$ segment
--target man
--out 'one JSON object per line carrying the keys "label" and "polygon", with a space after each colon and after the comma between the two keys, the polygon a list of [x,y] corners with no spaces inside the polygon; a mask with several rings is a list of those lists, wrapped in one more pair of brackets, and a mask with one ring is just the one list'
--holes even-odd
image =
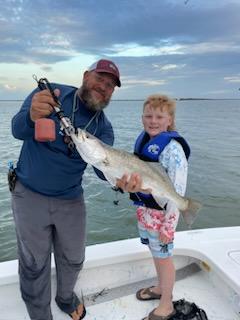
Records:
{"label": "man", "polygon": [[[82,176],[87,165],[81,158],[75,149],[70,149],[63,134],[60,129],[60,124],[53,110],[56,103],[48,90],[35,89],[25,100],[19,112],[12,119],[12,130],[14,138],[24,140],[16,170],[17,178],[15,188],[12,192],[12,204],[18,244],[20,285],[21,293],[31,319],[38,320],[53,320],[50,308],[51,294],[51,283],[50,279],[51,263],[51,252],[53,248],[56,267],[57,289],[55,300],[60,309],[68,314],[75,320],[83,319],[86,312],[83,304],[73,291],[79,272],[83,266],[85,246],[85,209],[82,185]],[[121,87],[119,71],[116,65],[111,61],[102,59],[93,64],[84,74],[82,85],[79,89],[66,85],[52,84],[55,94],[61,103],[65,116],[70,118],[74,127],[84,128],[106,143],[112,146],[114,138],[111,124],[104,114],[103,110],[108,104],[116,86]],[[56,140],[51,142],[38,142],[34,137],[35,121],[46,117],[54,119],[56,126]],[[123,177],[123,183],[127,185],[127,177]],[[129,184],[136,184],[134,176]],[[96,171],[100,177],[104,178],[101,173]]]}

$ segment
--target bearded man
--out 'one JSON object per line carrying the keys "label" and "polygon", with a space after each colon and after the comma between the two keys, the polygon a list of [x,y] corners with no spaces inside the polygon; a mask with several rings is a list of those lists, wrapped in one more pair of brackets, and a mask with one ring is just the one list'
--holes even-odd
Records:
{"label": "bearded man", "polygon": [[[20,110],[12,119],[12,132],[14,137],[23,141],[22,147],[16,170],[17,179],[15,187],[12,191],[12,205],[17,237],[20,285],[21,294],[27,308],[31,320],[53,320],[50,306],[51,300],[51,253],[53,250],[55,261],[57,290],[55,299],[59,308],[75,320],[81,319],[85,316],[86,312],[83,302],[73,291],[85,257],[85,224],[86,216],[82,185],[82,177],[87,165],[81,158],[75,148],[69,148],[69,141],[60,129],[60,125],[53,107],[57,105],[49,90],[41,90],[37,88],[26,98]],[[85,129],[109,145],[113,144],[114,136],[112,127],[103,110],[108,104],[116,86],[121,87],[120,77],[118,68],[112,61],[101,59],[95,63],[84,73],[82,86],[78,88],[71,86],[51,83],[53,89],[61,104],[64,115],[70,119],[74,127]],[[49,118],[55,120],[56,140],[49,142],[40,142],[35,139],[35,121],[41,118]],[[96,170],[97,175],[104,179],[103,175]]]}

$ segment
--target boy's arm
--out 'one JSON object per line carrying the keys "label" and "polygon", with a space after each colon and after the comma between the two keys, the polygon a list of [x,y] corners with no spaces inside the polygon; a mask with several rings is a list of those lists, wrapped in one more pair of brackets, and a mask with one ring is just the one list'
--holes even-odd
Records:
{"label": "boy's arm", "polygon": [[182,196],[184,196],[186,189],[187,183],[188,163],[184,152],[182,147],[178,142],[174,141],[173,140],[166,148],[166,153],[164,149],[161,155],[159,160],[162,164],[166,170],[168,175],[174,186],[176,192]]}
{"label": "boy's arm", "polygon": [[[165,168],[175,188],[176,192],[183,196],[185,193],[187,182],[188,163],[187,162],[184,151],[179,143],[174,141],[174,142],[169,144],[162,153],[159,160]],[[160,233],[166,238],[165,241],[172,241],[174,234],[178,221],[180,213],[174,202],[168,201],[165,213],[165,222],[163,227]]]}

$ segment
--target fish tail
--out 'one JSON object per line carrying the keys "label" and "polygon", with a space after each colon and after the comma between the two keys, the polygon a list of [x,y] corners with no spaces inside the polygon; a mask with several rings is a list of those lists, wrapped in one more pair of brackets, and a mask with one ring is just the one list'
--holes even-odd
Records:
{"label": "fish tail", "polygon": [[188,206],[186,210],[182,211],[181,212],[184,220],[186,224],[189,228],[190,229],[196,218],[199,210],[202,208],[202,204],[199,202],[195,200],[188,198],[187,197],[188,202]]}

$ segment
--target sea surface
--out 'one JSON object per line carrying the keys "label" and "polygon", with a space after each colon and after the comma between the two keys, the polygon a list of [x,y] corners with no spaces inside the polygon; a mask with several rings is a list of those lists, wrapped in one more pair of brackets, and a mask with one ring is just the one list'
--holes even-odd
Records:
{"label": "sea surface", "polygon": [[[240,225],[240,100],[190,100],[177,102],[177,110],[176,121],[178,131],[188,140],[192,152],[189,162],[189,171],[187,191],[187,195],[202,201],[203,207],[192,229],[231,226]],[[128,199],[128,194],[118,195],[119,205],[114,205],[113,201],[116,200],[116,195],[107,182],[102,181],[96,177],[91,167],[85,171],[84,180],[85,197],[88,215],[87,230],[88,230],[87,243],[91,244],[105,242],[137,236],[135,209]],[[7,183],[7,165],[9,161],[17,161],[22,142],[13,138],[11,134],[11,117],[20,109],[21,101],[0,101],[0,207],[0,261],[10,260],[16,258],[16,241],[14,225],[11,210],[10,194]],[[115,130],[115,147],[130,151],[132,151],[135,139],[142,129],[141,118],[143,101],[112,101],[105,111],[111,121]],[[187,229],[181,218],[178,225],[178,231]]]}

